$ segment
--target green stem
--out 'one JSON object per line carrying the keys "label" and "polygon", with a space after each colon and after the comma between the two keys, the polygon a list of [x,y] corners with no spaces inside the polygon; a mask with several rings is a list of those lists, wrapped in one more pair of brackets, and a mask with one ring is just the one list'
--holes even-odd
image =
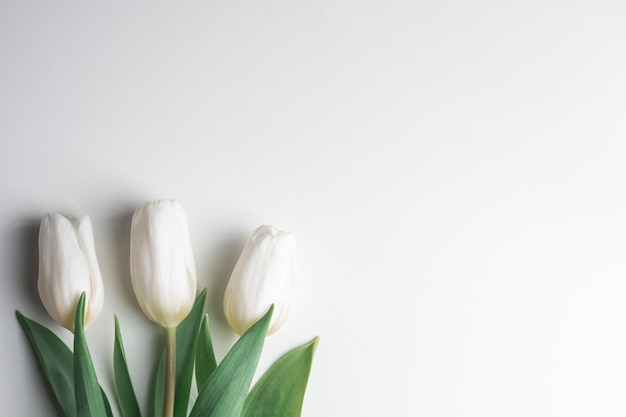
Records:
{"label": "green stem", "polygon": [[165,327],[166,337],[166,360],[165,387],[163,409],[163,417],[173,417],[174,409],[176,373],[176,327]]}

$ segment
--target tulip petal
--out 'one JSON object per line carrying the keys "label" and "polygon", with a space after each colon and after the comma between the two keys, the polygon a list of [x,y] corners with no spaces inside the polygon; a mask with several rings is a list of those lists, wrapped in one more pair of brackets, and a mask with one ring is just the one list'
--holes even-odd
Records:
{"label": "tulip petal", "polygon": [[85,215],[79,218],[76,224],[76,232],[80,248],[88,266],[90,279],[89,283],[88,302],[89,308],[86,313],[85,320],[85,325],[87,328],[95,318],[99,315],[103,307],[104,301],[104,294],[103,281],[96,254],[95,243],[91,221],[89,217]]}
{"label": "tulip petal", "polygon": [[140,206],[133,215],[131,231],[131,277],[136,297],[145,315],[153,321],[165,327],[175,327],[188,314],[192,307],[196,296],[196,274],[186,217],[180,204],[175,201],[157,201]]}
{"label": "tulip petal", "polygon": [[102,309],[104,293],[102,279],[96,257],[91,224],[87,216],[83,216],[80,220],[73,222],[58,213],[50,213],[44,219],[41,224],[39,236],[39,268],[38,289],[43,305],[54,320],[70,330],[74,331],[74,315],[79,296],[83,292],[87,293],[85,324],[87,326],[96,318]]}
{"label": "tulip petal", "polygon": [[289,301],[295,276],[295,239],[291,233],[281,231],[272,226],[262,226],[257,228],[245,246],[234,268],[227,286],[224,299],[224,312],[230,326],[240,335],[254,323],[267,309],[272,303],[275,307],[275,314],[269,330],[268,335],[276,331],[286,320],[289,309]]}

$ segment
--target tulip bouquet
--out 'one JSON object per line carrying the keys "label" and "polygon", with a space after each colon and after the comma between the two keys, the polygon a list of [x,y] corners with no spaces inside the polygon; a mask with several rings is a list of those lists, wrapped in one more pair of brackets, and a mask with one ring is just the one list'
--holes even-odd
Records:
{"label": "tulip bouquet", "polygon": [[[113,371],[117,403],[121,417],[299,417],[318,338],[286,353],[250,388],[266,336],[276,331],[286,319],[293,276],[295,243],[293,235],[270,226],[260,226],[247,243],[234,269],[225,294],[224,311],[227,322],[241,336],[219,364],[214,354],[208,317],[204,312],[206,289],[197,294],[196,269],[190,241],[186,215],[177,201],[156,201],[139,206],[132,219],[130,260],[132,284],[141,309],[150,320],[164,328],[164,348],[159,363],[155,365],[154,400],[149,413],[142,412],[136,397],[126,359],[118,317],[114,319]],[[89,218],[69,219],[57,214],[49,214],[41,223],[39,238],[40,251],[38,288],[42,303],[53,319],[73,333],[73,351],[49,329],[17,312],[18,319],[28,337],[62,414],[66,417],[110,417],[114,415],[111,404],[96,375],[85,337],[85,330],[101,311],[104,300],[103,282],[96,256],[92,227]],[[192,400],[191,389],[195,382],[198,396]]]}

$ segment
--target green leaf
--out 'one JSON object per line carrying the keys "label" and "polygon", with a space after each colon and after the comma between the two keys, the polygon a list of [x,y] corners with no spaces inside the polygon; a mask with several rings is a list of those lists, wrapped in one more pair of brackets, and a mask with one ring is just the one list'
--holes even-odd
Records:
{"label": "green leaf", "polygon": [[[186,417],[187,413],[194,368],[199,329],[203,315],[206,299],[207,290],[203,289],[197,298],[191,311],[177,327],[176,332],[176,387],[174,413],[174,417]],[[155,387],[154,417],[162,417],[163,398],[165,373],[165,355],[164,352],[160,359]]]}
{"label": "green leaf", "polygon": [[65,417],[76,417],[76,408],[74,388],[74,363],[73,354],[69,348],[50,330],[36,322],[24,316],[18,311],[16,313],[18,320],[29,339],[39,361],[43,373],[46,378]]}
{"label": "green leaf", "polygon": [[101,387],[101,392],[103,399],[107,417],[113,417],[112,409],[111,408],[110,403],[103,389]]}
{"label": "green leaf", "polygon": [[[48,381],[65,417],[76,417],[76,400],[74,386],[74,356],[70,349],[50,330],[38,323],[24,316],[18,310],[17,314],[18,320],[22,326],[30,340],[40,363],[44,375]],[[101,388],[101,392],[108,417],[113,417],[105,392]]]}
{"label": "green leaf", "polygon": [[203,319],[198,340],[198,344],[196,356],[196,363],[195,368],[196,380],[198,391],[200,391],[217,366],[210,331],[208,315],[205,315]]}
{"label": "green leaf", "polygon": [[224,359],[212,374],[200,392],[189,417],[239,417],[259,359],[273,310],[273,305],[266,314],[245,333],[234,345]]}
{"label": "green leaf", "polygon": [[121,413],[123,417],[141,417],[141,413],[139,407],[128,369],[118,318],[114,316],[115,326],[114,359],[114,375],[116,392]]}
{"label": "green leaf", "polygon": [[300,417],[305,392],[312,363],[314,352],[319,341],[317,337],[310,342],[292,350],[284,355],[272,365],[256,384],[246,399],[241,417]]}
{"label": "green leaf", "polygon": [[74,340],[74,379],[76,402],[76,411],[78,416],[83,417],[107,417],[107,413],[101,389],[98,383],[94,368],[85,338],[84,325],[85,293],[83,292],[80,297],[76,312]]}
{"label": "green leaf", "polygon": [[162,417],[163,413],[163,408],[165,385],[165,350],[163,350],[158,363],[156,376],[155,380],[154,401],[154,410],[153,417]]}

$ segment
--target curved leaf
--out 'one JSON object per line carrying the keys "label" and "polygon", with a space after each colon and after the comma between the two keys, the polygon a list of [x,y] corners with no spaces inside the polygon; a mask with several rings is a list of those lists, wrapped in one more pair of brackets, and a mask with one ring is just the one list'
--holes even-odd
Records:
{"label": "curved leaf", "polygon": [[112,409],[111,408],[110,403],[103,389],[101,387],[101,392],[103,399],[104,404],[107,417],[113,417]]}
{"label": "curved leaf", "polygon": [[18,311],[16,313],[18,320],[28,337],[40,363],[42,371],[48,382],[61,409],[65,417],[76,417],[76,408],[74,388],[74,363],[73,354],[69,348],[50,330],[36,322],[26,317]]}
{"label": "curved leaf", "polygon": [[165,351],[164,349],[159,358],[155,380],[154,396],[153,409],[153,417],[162,417],[163,413],[163,408],[165,385]]}
{"label": "curved leaf", "polygon": [[[71,350],[50,330],[38,323],[24,316],[18,311],[16,313],[19,321],[30,340],[37,356],[45,376],[65,417],[76,417],[76,405],[74,385],[74,356]],[[113,417],[111,409],[104,391],[100,388],[106,411],[108,417]]]}
{"label": "curved leaf", "polygon": [[205,315],[201,325],[196,356],[195,374],[198,391],[201,391],[204,385],[217,366],[210,331],[208,315]]}
{"label": "curved leaf", "polygon": [[108,417],[103,394],[99,385],[97,379],[85,338],[84,329],[85,292],[83,292],[80,297],[76,311],[74,342],[74,382],[76,401],[76,411],[78,416],[83,417]]}
{"label": "curved leaf", "polygon": [[316,337],[310,342],[292,350],[284,355],[274,363],[255,385],[246,399],[241,417],[300,417],[305,392],[312,363],[314,352],[320,339]]}
{"label": "curved leaf", "polygon": [[114,376],[116,392],[121,413],[123,417],[141,417],[141,413],[139,407],[128,369],[118,318],[114,316],[115,326],[114,359]]}
{"label": "curved leaf", "polygon": [[245,333],[234,345],[224,359],[212,374],[200,392],[189,417],[239,417],[259,359],[273,310],[273,305],[266,314]]}

